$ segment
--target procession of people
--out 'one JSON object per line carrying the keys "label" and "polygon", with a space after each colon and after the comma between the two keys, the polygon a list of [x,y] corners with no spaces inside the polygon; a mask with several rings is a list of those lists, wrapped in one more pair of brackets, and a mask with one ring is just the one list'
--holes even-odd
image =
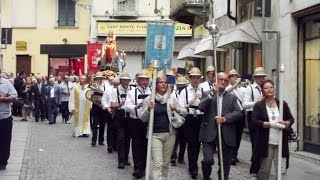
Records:
{"label": "procession of people", "polygon": [[[181,74],[167,70],[163,70],[156,74],[155,92],[152,92],[150,76],[146,70],[139,72],[133,77],[127,72],[99,71],[94,74],[75,76],[65,76],[61,79],[57,77],[27,77],[23,71],[13,81],[2,72],[0,79],[0,124],[7,129],[0,131],[1,137],[0,146],[4,145],[11,141],[11,137],[12,121],[11,115],[22,116],[21,121],[30,121],[34,118],[35,122],[39,123],[48,120],[48,124],[54,126],[57,122],[58,112],[62,114],[62,123],[71,124],[70,130],[74,137],[92,137],[87,143],[94,148],[97,144],[104,147],[106,141],[106,150],[109,154],[117,150],[118,163],[114,165],[121,169],[125,169],[132,164],[134,170],[132,174],[137,179],[144,177],[147,164],[147,145],[151,142],[151,163],[152,171],[149,176],[155,180],[168,180],[169,166],[175,166],[177,161],[182,164],[187,163],[188,170],[192,179],[197,179],[199,172],[199,153],[204,154],[200,164],[203,180],[210,180],[214,162],[214,154],[222,152],[222,159],[218,158],[219,169],[218,173],[219,179],[229,179],[230,169],[239,162],[238,152],[245,123],[247,120],[252,148],[252,153],[250,173],[260,179],[268,179],[270,172],[272,160],[276,161],[277,156],[273,154],[279,146],[276,133],[280,130],[284,132],[283,150],[284,167],[288,168],[289,153],[288,148],[287,130],[294,122],[288,104],[284,102],[284,118],[280,120],[279,111],[279,101],[274,98],[274,83],[270,80],[265,80],[266,74],[263,67],[257,67],[253,75],[254,83],[246,87],[241,83],[241,76],[234,68],[229,72],[216,72],[215,66],[209,65],[206,70],[207,77],[205,82],[201,70],[196,67],[186,70],[186,74]],[[5,168],[8,158],[9,147],[0,152],[0,168]],[[147,138],[147,131],[153,131],[151,139]],[[154,111],[154,118],[150,121],[150,110]],[[153,129],[148,129],[148,122],[153,122]],[[183,158],[187,148],[187,162]],[[129,157],[130,148],[132,153],[132,161]],[[151,93],[156,94],[153,100]],[[221,134],[217,133],[221,126]],[[168,80],[174,76],[174,81]]]}

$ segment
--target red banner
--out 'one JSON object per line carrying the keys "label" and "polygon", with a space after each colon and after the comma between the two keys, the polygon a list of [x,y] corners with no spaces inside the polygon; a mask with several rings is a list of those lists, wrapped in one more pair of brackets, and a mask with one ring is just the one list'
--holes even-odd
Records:
{"label": "red banner", "polygon": [[89,42],[87,44],[87,48],[88,66],[88,73],[95,72],[99,71],[100,69],[98,63],[100,61],[102,54],[102,44],[101,44],[97,42],[93,43]]}
{"label": "red banner", "polygon": [[84,59],[82,58],[70,58],[70,71],[71,75],[77,75],[77,76],[85,74],[84,73]]}

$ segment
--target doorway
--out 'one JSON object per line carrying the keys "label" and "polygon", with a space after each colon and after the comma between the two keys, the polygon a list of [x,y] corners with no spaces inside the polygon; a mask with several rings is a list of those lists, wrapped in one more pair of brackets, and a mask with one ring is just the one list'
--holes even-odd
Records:
{"label": "doorway", "polygon": [[16,73],[18,73],[22,71],[24,71],[28,77],[31,73],[31,56],[27,55],[17,55],[16,58]]}

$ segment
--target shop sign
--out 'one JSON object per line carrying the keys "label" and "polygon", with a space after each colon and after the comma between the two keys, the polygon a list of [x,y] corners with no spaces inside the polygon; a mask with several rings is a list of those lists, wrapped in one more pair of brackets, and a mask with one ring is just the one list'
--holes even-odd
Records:
{"label": "shop sign", "polygon": [[[147,34],[147,22],[98,22],[97,25],[97,32],[98,36],[107,36],[109,32],[113,32],[116,36],[124,36],[131,37],[129,36],[141,37],[145,37]],[[181,23],[175,23],[175,36],[191,36],[192,34],[192,30],[190,25]]]}
{"label": "shop sign", "polygon": [[27,42],[25,41],[16,41],[16,51],[26,51],[27,49]]}

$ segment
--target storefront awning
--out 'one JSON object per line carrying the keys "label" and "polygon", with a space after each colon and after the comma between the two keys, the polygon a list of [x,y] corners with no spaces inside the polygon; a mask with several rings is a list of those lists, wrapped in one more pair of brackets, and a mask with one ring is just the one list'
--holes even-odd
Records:
{"label": "storefront awning", "polygon": [[178,58],[176,59],[181,60],[197,58],[205,58],[204,56],[196,55],[194,54],[195,50],[196,47],[199,41],[200,40],[196,41],[195,41],[188,44],[183,47],[180,51],[178,55]]}
{"label": "storefront awning", "polygon": [[[117,47],[117,51],[134,52],[145,52],[146,46],[146,39],[144,38],[135,38],[129,37],[127,38],[118,38],[116,39]],[[175,38],[174,47],[174,52],[180,52],[183,47],[190,42],[190,38]]]}
{"label": "storefront awning", "polygon": [[[208,36],[202,39],[197,45],[195,49],[195,50],[194,54],[196,55],[207,56],[213,56],[213,40],[211,35],[209,36]],[[217,51],[227,51],[224,49],[220,48],[216,48]]]}
{"label": "storefront awning", "polygon": [[242,43],[247,43],[260,44],[261,42],[262,33],[260,29],[261,25],[261,20],[259,19],[256,20],[252,19],[239,24],[234,26],[227,30],[221,32],[218,41],[217,47],[219,47],[229,49],[240,49]]}

